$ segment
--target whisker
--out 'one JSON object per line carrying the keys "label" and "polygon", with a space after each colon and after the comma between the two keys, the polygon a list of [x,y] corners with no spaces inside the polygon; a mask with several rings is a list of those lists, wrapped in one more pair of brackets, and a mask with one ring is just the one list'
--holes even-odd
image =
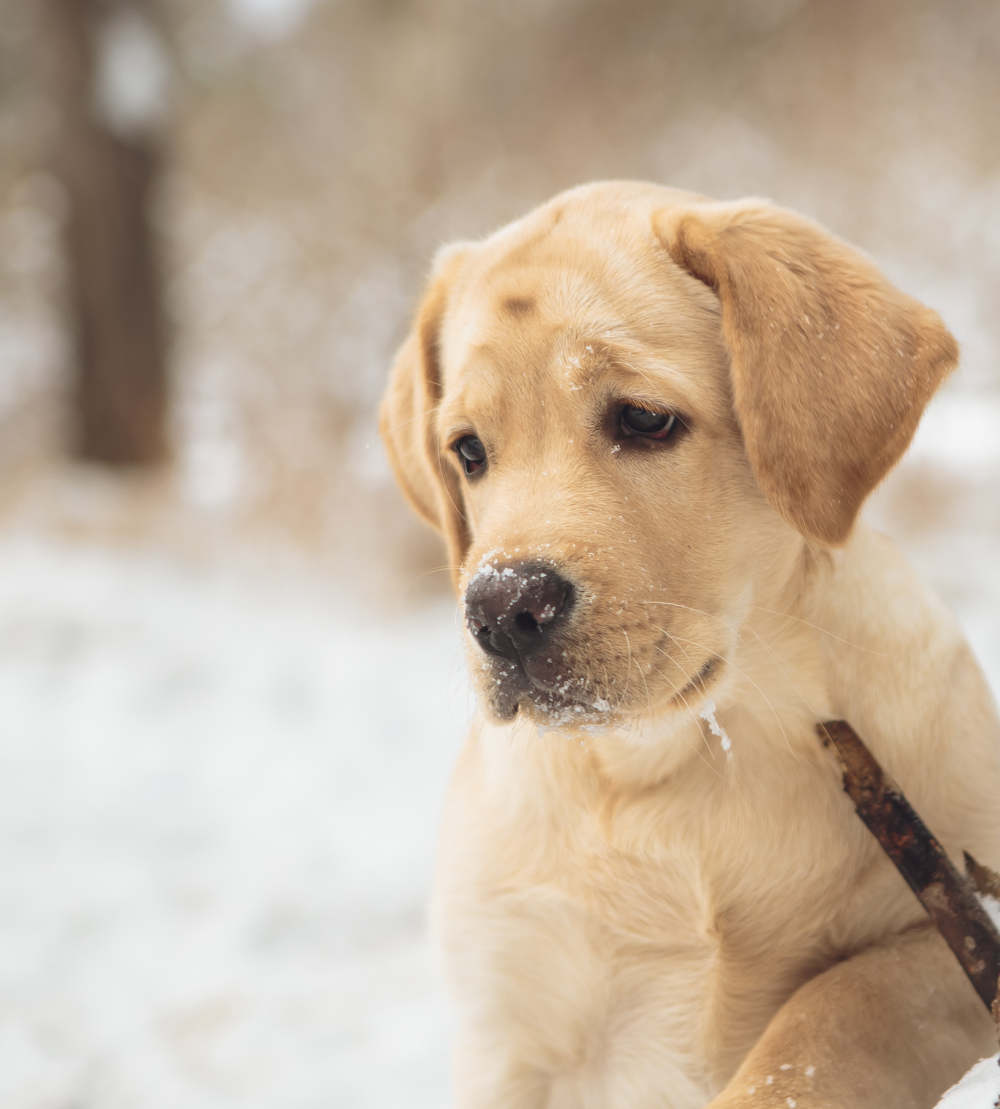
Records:
{"label": "whisker", "polygon": [[626,681],[625,686],[621,698],[622,702],[627,698],[631,677],[632,654],[631,643],[627,631],[624,627],[622,630],[626,641],[628,653],[626,669]]}
{"label": "whisker", "polygon": [[[783,739],[790,753],[797,755],[778,712],[770,698],[760,685],[751,677],[749,673],[735,663],[731,658],[726,658],[727,665],[740,677],[747,681],[758,692],[773,716]],[[663,628],[658,628],[659,631],[678,644],[687,643],[700,650],[710,655],[714,654],[712,649],[696,641],[677,636]]]}
{"label": "whisker", "polygon": [[[800,698],[801,702],[812,714],[817,720],[825,714],[825,710],[814,706],[810,700],[802,696],[801,692],[796,689],[796,695]],[[750,627],[749,630],[761,648],[770,655],[772,659],[775,657],[775,651],[759,634],[754,628]]]}
{"label": "whisker", "polygon": [[446,573],[450,574],[452,570],[451,566],[446,564],[423,571],[419,574],[415,576],[419,578],[424,578],[439,574]]}
{"label": "whisker", "polygon": [[[710,744],[701,725],[700,718],[691,707],[687,699],[682,693],[683,686],[675,695],[689,715],[701,738],[701,744],[707,751],[710,757],[714,755]],[[699,747],[698,752],[699,757],[717,776],[722,777],[721,773],[713,761],[706,759]],[[655,648],[686,675],[684,668],[666,651],[659,647]]]}
{"label": "whisker", "polygon": [[650,600],[642,600],[639,602],[643,604],[672,607],[677,608],[705,616],[711,619],[716,619],[723,623],[727,622],[718,614],[711,613],[705,610],[677,602]]}
{"label": "whisker", "polygon": [[761,605],[753,604],[751,608],[800,623],[827,636],[836,641],[857,650],[879,656],[884,657],[886,652],[878,651],[853,642],[817,624],[788,612],[772,609]]}
{"label": "whisker", "polygon": [[[626,630],[623,628],[629,651],[629,666],[634,661],[641,680],[645,689],[647,710],[652,712],[652,700],[647,681],[645,676],[638,661],[633,659],[631,644]],[[628,673],[627,684],[630,679],[630,668]]]}
{"label": "whisker", "polygon": [[[736,674],[746,680],[760,695],[775,719],[787,748],[794,754],[794,750],[780,716],[771,699],[749,673],[728,659],[728,663]],[[784,613],[758,605],[753,605],[752,608],[797,620],[813,628],[860,650],[869,650],[860,645],[851,643],[820,627],[789,613]],[[731,630],[732,626],[719,616],[678,602],[645,601],[641,603],[661,605],[687,610],[717,620],[724,626]],[[748,621],[737,630],[741,632],[748,631],[772,660],[776,658],[775,650]],[[682,640],[703,651],[710,652],[710,648],[693,640],[685,640],[664,628],[658,626],[657,630],[680,645]],[[815,715],[823,715],[809,700],[796,691],[801,703]],[[882,654],[872,650],[872,654]]]}
{"label": "whisker", "polygon": [[[885,653],[864,646],[847,639],[813,622],[789,612],[774,609],[758,604],[751,604],[752,609],[770,614],[802,624],[827,636],[836,641],[860,651],[883,657]],[[717,620],[725,627],[733,626],[721,616],[695,607],[676,602],[648,600],[642,600],[641,604],[657,605],[673,607],[688,611]]]}

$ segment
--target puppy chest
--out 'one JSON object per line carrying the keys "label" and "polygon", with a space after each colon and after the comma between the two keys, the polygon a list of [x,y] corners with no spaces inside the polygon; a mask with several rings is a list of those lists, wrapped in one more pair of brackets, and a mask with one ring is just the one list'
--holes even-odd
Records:
{"label": "puppy chest", "polygon": [[540,881],[483,890],[475,902],[459,907],[446,930],[446,949],[460,1003],[488,1037],[501,1036],[540,1071],[568,1082],[575,1076],[591,1090],[601,1090],[622,1067],[634,1075],[637,1059],[648,1059],[660,1073],[673,1073],[678,1084],[700,1087],[704,1061],[703,1034],[713,995],[719,945],[697,881],[676,865],[651,876],[629,860],[581,859]]}
{"label": "puppy chest", "polygon": [[[658,1092],[657,1105],[700,1106],[738,1062],[783,999],[800,983],[800,970],[810,956],[777,926],[758,932],[759,915],[751,910],[736,914],[690,849],[637,858],[606,846],[601,851],[560,852],[493,883],[478,883],[474,901],[458,898],[446,941],[453,979],[462,1007],[488,1040],[503,1038],[530,1067],[547,1076],[577,1106],[622,1104],[617,1085],[627,1077],[629,1089]],[[662,1100],[665,1089],[675,1095],[669,1103]]]}

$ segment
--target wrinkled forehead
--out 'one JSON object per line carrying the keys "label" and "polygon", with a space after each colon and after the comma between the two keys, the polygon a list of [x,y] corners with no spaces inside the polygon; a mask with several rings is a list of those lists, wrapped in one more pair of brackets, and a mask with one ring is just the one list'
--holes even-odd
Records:
{"label": "wrinkled forehead", "polygon": [[445,401],[462,394],[552,387],[578,392],[597,368],[616,367],[644,378],[669,379],[709,415],[724,419],[729,409],[728,388],[719,367],[725,364],[717,299],[711,291],[678,268],[645,228],[626,224],[612,227],[562,220],[557,225],[515,226],[472,249],[454,290],[440,339]]}

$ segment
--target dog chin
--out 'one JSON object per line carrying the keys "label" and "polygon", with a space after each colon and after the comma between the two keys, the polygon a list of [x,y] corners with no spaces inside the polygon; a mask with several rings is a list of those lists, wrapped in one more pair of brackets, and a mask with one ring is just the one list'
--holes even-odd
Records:
{"label": "dog chin", "polygon": [[606,698],[588,693],[584,682],[580,681],[576,690],[569,682],[557,690],[542,689],[525,682],[493,675],[486,678],[487,684],[482,697],[490,715],[499,722],[510,722],[520,715],[548,729],[586,725],[606,726],[619,715]]}
{"label": "dog chin", "polygon": [[496,663],[478,675],[482,684],[480,695],[489,716],[500,723],[508,723],[521,715],[547,730],[578,727],[622,727],[643,731],[643,724],[655,719],[660,728],[674,716],[688,720],[697,712],[702,702],[718,694],[720,681],[727,669],[725,657],[712,654],[686,684],[654,702],[647,694],[642,703],[631,704],[594,692],[583,678],[567,678],[552,686],[531,680],[522,667],[512,662]]}
{"label": "dog chin", "polygon": [[599,696],[560,697],[537,690],[504,690],[494,687],[480,695],[488,716],[498,723],[510,723],[516,719],[525,719],[537,725],[541,731],[579,730],[620,734],[622,738],[644,745],[650,738],[661,739],[698,717],[705,703],[712,706],[722,684],[697,682],[686,689],[683,698],[678,698],[676,691],[669,692],[655,700],[644,697],[641,701],[621,700],[615,701]]}

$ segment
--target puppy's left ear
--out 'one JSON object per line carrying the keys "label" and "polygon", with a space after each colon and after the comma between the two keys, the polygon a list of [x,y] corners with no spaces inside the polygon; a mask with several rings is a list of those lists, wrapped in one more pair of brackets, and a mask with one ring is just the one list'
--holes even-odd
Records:
{"label": "puppy's left ear", "polygon": [[462,243],[443,248],[435,258],[429,283],[408,336],[396,354],[380,410],[380,431],[397,480],[413,507],[426,522],[444,534],[448,548],[453,582],[457,580],[459,566],[470,541],[462,496],[454,468],[445,460],[435,426],[436,410],[441,398],[442,378],[439,350],[440,332],[452,281],[467,246]]}
{"label": "puppy's left ear", "polygon": [[935,313],[894,288],[864,256],[803,217],[758,200],[664,209],[653,215],[655,231],[678,265],[714,290],[721,303],[723,336],[730,355],[734,407],[758,486],[779,512],[805,535],[834,545],[846,540],[863,500],[904,452],[933,391],[957,362],[957,344]]}

